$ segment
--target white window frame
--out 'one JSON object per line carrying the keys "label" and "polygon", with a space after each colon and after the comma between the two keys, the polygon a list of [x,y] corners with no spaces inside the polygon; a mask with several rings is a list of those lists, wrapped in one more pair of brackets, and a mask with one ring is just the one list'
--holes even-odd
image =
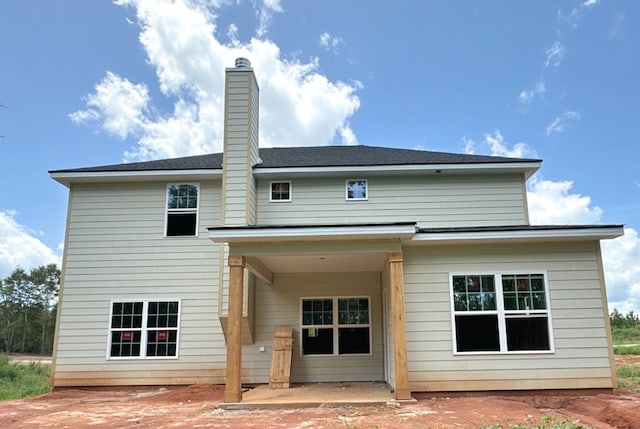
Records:
{"label": "white window frame", "polygon": [[[282,203],[291,202],[293,197],[292,185],[292,181],[288,180],[275,180],[269,182],[269,190],[268,188],[269,196],[269,202],[278,203]],[[288,184],[289,186],[289,198],[287,199],[273,199],[273,188],[272,188],[274,184]]]}
{"label": "white window frame", "polygon": [[[346,179],[345,182],[345,200],[348,201],[367,201],[369,198],[369,191],[368,180],[366,179]],[[350,182],[363,182],[365,187],[365,197],[355,198],[349,198],[349,188]]]}
{"label": "white window frame", "polygon": [[[484,271],[449,272],[449,279],[450,306],[451,318],[452,340],[453,355],[465,356],[471,355],[536,354],[555,354],[555,348],[551,310],[547,270],[527,269],[504,272]],[[465,315],[469,316],[480,315],[496,315],[498,320],[499,351],[457,351],[456,324],[456,315]],[[504,310],[504,298],[502,282],[502,276],[542,274],[546,301],[546,310]],[[549,342],[549,350],[508,350],[507,341],[506,319],[510,315],[520,315],[528,316],[532,314],[542,314],[547,316],[547,327]],[[496,300],[496,310],[476,311],[455,311],[454,286],[453,280],[454,276],[494,276]]]}
{"label": "white window frame", "polygon": [[[170,298],[146,299],[148,300],[124,298],[122,299],[114,299],[110,301],[106,355],[106,360],[174,360],[179,358],[180,342],[180,331],[182,308],[182,304],[180,299]],[[160,329],[147,327],[148,307],[151,302],[159,303],[164,302],[178,302],[178,311],[177,326],[161,329],[169,331],[176,331],[176,352],[175,356],[146,356],[147,344],[147,336],[149,330],[160,330]],[[140,328],[112,328],[113,309],[114,303],[143,303],[142,323]],[[111,356],[112,336],[112,332],[123,332],[125,331],[132,331],[141,332],[140,347],[140,356]]]}
{"label": "white window frame", "polygon": [[[168,183],[166,186],[164,205],[165,218],[164,233],[164,238],[187,238],[198,237],[199,229],[199,217],[201,193],[201,187],[199,182],[179,182],[174,183]],[[196,208],[184,208],[170,209],[168,206],[169,192],[170,186],[179,186],[182,185],[191,185],[196,186],[198,190]],[[191,213],[195,212],[196,216],[195,227],[195,235],[168,235],[167,232],[169,216],[170,213]]]}
{"label": "white window frame", "polygon": [[[300,328],[300,356],[306,358],[339,357],[356,357],[369,356],[373,355],[372,320],[372,315],[371,296],[365,295],[355,295],[351,296],[336,296],[300,297],[299,314],[300,318],[299,322]],[[321,329],[331,327],[333,331],[333,354],[303,354],[303,329],[307,329],[316,328]],[[339,354],[339,328],[364,328],[366,327],[369,331],[369,353],[359,353]],[[303,301],[308,300],[329,300],[330,298],[333,303],[333,321],[332,325],[303,325]],[[340,324],[338,313],[338,300],[343,299],[354,299],[368,299],[368,313],[369,317],[368,324]]]}

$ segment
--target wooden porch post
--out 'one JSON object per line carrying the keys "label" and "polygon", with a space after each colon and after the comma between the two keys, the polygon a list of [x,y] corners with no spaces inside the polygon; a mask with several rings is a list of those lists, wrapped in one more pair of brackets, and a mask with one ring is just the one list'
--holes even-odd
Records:
{"label": "wooden porch post", "polygon": [[229,270],[229,294],[227,328],[227,349],[226,372],[226,382],[224,394],[224,402],[242,402],[241,380],[242,360],[242,322],[243,308],[244,258],[241,256],[229,256],[228,260]]}
{"label": "wooden porch post", "polygon": [[395,385],[394,396],[395,400],[407,400],[411,399],[411,393],[409,389],[408,374],[408,365],[406,345],[407,345],[406,334],[406,326],[404,300],[403,257],[403,252],[391,252],[388,259],[389,265],[390,287],[393,340]]}

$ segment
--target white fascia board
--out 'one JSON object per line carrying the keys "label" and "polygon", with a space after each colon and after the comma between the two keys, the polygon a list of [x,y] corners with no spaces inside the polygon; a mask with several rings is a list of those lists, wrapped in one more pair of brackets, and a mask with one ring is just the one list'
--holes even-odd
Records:
{"label": "white fascia board", "polygon": [[398,172],[407,173],[411,172],[422,173],[431,172],[431,173],[442,172],[473,173],[479,171],[519,171],[527,173],[528,178],[541,166],[541,162],[514,162],[512,163],[463,164],[432,164],[402,165],[362,166],[307,167],[260,168],[254,168],[253,172],[255,176],[274,176],[326,174],[361,173],[396,173]]}
{"label": "white fascia board", "polygon": [[109,182],[162,180],[164,179],[171,180],[177,177],[186,177],[200,179],[222,177],[222,169],[198,169],[196,170],[155,170],[133,171],[75,172],[54,172],[50,173],[50,177],[60,183],[68,187],[73,182],[85,183],[90,182]]}
{"label": "white fascia board", "polygon": [[415,235],[416,231],[415,225],[374,225],[372,226],[317,226],[289,227],[257,228],[247,228],[241,227],[210,230],[208,237],[213,241],[219,243],[249,242],[262,241],[295,241],[308,240],[312,241],[325,240],[364,239],[370,240],[375,239],[409,239]]}
{"label": "white fascia board", "polygon": [[530,241],[579,240],[589,240],[612,239],[622,236],[624,233],[623,227],[605,227],[601,228],[596,227],[592,228],[559,229],[539,230],[499,231],[457,232],[436,233],[419,232],[412,239],[410,243],[415,244],[450,244],[466,242],[479,242]]}

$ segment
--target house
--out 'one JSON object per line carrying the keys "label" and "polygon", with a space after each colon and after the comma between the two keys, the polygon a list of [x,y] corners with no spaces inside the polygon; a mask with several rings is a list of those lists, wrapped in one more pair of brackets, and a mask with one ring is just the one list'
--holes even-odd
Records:
{"label": "house", "polygon": [[624,231],[621,225],[533,226],[529,223],[525,182],[541,166],[541,160],[458,154],[364,146],[258,148],[258,85],[248,60],[238,59],[234,68],[226,69],[224,153],[154,161],[52,171],[50,177],[69,188],[68,214],[52,376],[52,386],[123,385],[155,385],[205,383],[226,384],[225,402],[242,400],[241,383],[268,383],[274,326],[294,328],[291,382],[387,381],[394,389],[396,399],[407,399],[413,391],[464,391],[585,388],[613,388],[616,384],[599,240],[619,237]]}

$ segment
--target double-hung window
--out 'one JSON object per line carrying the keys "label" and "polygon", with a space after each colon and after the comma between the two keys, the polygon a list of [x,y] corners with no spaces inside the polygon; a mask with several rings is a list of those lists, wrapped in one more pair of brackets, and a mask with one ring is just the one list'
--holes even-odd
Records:
{"label": "double-hung window", "polygon": [[197,236],[199,196],[199,184],[169,184],[167,188],[166,223],[166,236]]}
{"label": "double-hung window", "polygon": [[544,273],[527,274],[452,274],[451,279],[451,287],[453,314],[454,351],[459,353],[466,352],[521,352],[552,351],[553,347],[548,291]]}
{"label": "double-hung window", "polygon": [[302,355],[330,355],[371,354],[371,348],[370,301],[369,297],[334,297],[332,298],[303,298],[301,303],[302,345]]}
{"label": "double-hung window", "polygon": [[108,358],[177,358],[178,348],[180,301],[113,301],[111,308],[109,338]]}

